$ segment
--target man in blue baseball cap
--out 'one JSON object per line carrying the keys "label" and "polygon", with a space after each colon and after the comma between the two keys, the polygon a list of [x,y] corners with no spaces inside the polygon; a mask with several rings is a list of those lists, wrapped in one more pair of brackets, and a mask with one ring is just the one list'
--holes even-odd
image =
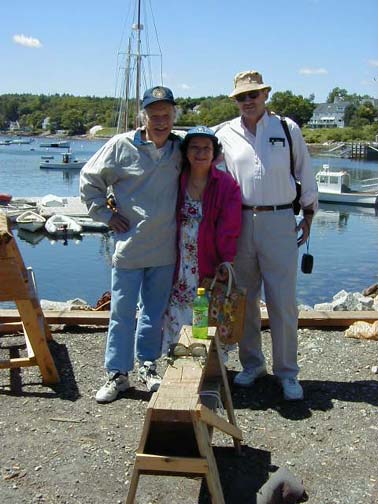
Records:
{"label": "man in blue baseball cap", "polygon": [[[116,399],[119,393],[130,388],[129,373],[134,367],[134,347],[139,364],[138,377],[151,392],[157,390],[161,380],[156,371],[156,360],[160,355],[162,318],[169,298],[176,258],[176,227],[175,212],[178,179],[181,165],[180,138],[171,133],[176,114],[173,92],[165,87],[157,86],[145,91],[143,99],[144,126],[134,131],[117,135],[108,141],[85,165],[81,173],[81,195],[88,208],[89,214],[93,219],[107,223],[115,233],[116,243],[112,263],[111,311],[105,356],[105,368],[107,372],[107,382],[97,391],[96,400],[100,403],[107,403]],[[107,206],[107,197],[111,189],[117,205],[112,209]],[[141,307],[136,330],[135,325],[136,307],[140,296]]]}

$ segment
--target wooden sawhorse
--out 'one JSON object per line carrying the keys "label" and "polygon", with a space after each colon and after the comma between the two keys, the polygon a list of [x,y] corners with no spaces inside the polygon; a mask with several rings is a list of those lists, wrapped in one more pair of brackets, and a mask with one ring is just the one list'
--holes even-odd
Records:
{"label": "wooden sawhorse", "polygon": [[[206,340],[193,340],[191,326],[184,326],[180,334],[179,342],[187,347],[193,343],[203,343],[208,351],[205,359],[188,356],[177,358],[168,366],[159,389],[152,397],[149,403],[139,446],[137,452],[126,504],[134,504],[140,474],[199,477],[205,477],[213,504],[224,504],[224,498],[217,466],[212,447],[212,430],[216,428],[231,436],[236,450],[240,455],[241,449],[242,432],[236,424],[228,381],[217,335],[213,327],[208,331],[215,334]],[[217,414],[215,410],[221,398],[226,409],[228,420]]]}
{"label": "wooden sawhorse", "polygon": [[59,382],[59,376],[46,341],[52,340],[50,329],[44,317],[36,291],[34,277],[31,269],[25,267],[24,263],[6,217],[0,210],[0,301],[14,301],[18,309],[23,327],[28,357],[0,360],[0,369],[4,369],[39,366],[44,384],[53,384]]}

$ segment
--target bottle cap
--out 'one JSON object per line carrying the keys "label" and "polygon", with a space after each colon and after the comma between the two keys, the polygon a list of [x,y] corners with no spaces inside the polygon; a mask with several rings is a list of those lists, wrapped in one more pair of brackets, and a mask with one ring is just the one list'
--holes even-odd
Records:
{"label": "bottle cap", "polygon": [[205,288],[201,287],[200,286],[197,290],[197,295],[205,295]]}

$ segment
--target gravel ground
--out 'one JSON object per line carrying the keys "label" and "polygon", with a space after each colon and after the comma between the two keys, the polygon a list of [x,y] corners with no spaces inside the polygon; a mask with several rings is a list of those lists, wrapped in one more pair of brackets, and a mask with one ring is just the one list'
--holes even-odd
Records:
{"label": "gravel ground", "polygon": [[[277,467],[285,467],[303,481],[311,504],[378,504],[378,470],[377,458],[378,436],[378,375],[372,372],[372,366],[378,365],[378,342],[345,338],[342,331],[299,330],[299,361],[302,368],[300,377],[305,391],[305,401],[298,403],[285,403],[272,375],[260,379],[252,389],[232,389],[236,418],[244,436],[242,458],[234,453],[231,438],[215,433],[213,440],[226,503],[255,503],[257,491]],[[102,365],[106,331],[63,328],[55,333],[51,349],[63,381],[54,388],[42,387],[38,368],[25,368],[21,370],[0,370],[0,503],[118,504],[125,500],[150,393],[131,376],[134,387],[110,405],[98,405],[93,398],[104,377]],[[208,503],[209,499],[205,485],[198,479],[141,476],[136,502],[141,504]],[[23,338],[5,337],[0,339],[0,358],[23,354]],[[228,365],[230,382],[240,367],[236,352],[231,352]],[[270,365],[270,334],[268,330],[264,334],[265,351]]]}

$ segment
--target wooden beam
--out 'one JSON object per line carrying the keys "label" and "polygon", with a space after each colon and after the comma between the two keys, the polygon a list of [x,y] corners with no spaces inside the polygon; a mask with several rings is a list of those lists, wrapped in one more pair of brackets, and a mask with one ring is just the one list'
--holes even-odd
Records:
{"label": "wooden beam", "polygon": [[[372,323],[378,319],[378,311],[338,311],[334,312],[322,311],[300,311],[298,325],[300,328],[323,327],[348,327],[356,321],[364,321]],[[107,326],[109,321],[109,311],[87,311],[83,310],[61,311],[47,310],[43,312],[47,322],[51,324],[88,325]],[[17,310],[3,309],[0,312],[0,323],[20,322],[20,316]],[[269,321],[267,313],[262,313],[262,328],[269,328]]]}
{"label": "wooden beam", "polygon": [[178,473],[205,474],[208,472],[208,464],[205,458],[192,458],[168,456],[163,456],[140,453],[137,452],[135,466],[140,472],[147,471]]}
{"label": "wooden beam", "polygon": [[231,436],[241,441],[243,440],[243,436],[241,430],[238,428],[203,405],[198,405],[196,409],[196,414],[198,419],[211,426],[218,429]]}

